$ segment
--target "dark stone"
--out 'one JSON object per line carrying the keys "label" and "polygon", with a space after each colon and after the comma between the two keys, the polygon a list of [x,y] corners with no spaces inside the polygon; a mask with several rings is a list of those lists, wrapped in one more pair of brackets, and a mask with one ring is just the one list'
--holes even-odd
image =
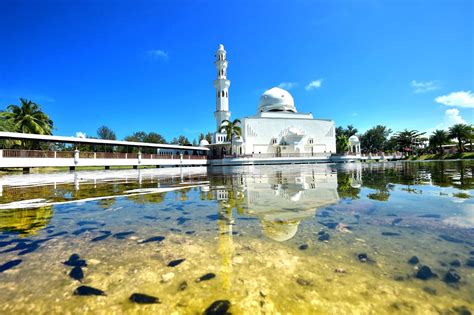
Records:
{"label": "dark stone", "polygon": [[415,276],[417,278],[423,280],[428,280],[434,277],[435,277],[435,275],[428,266],[424,265],[418,270],[418,271]]}
{"label": "dark stone", "polygon": [[401,233],[389,232],[382,232],[381,235],[386,236],[399,236],[400,234]]}
{"label": "dark stone", "polygon": [[[15,251],[24,250],[28,248],[29,248],[30,245],[26,242],[21,241],[17,243],[15,247],[2,251],[1,253],[6,253]],[[14,241],[15,240],[12,240],[12,244]]]}
{"label": "dark stone", "polygon": [[318,235],[322,235],[326,233],[325,231],[320,231],[319,230]]}
{"label": "dark stone", "polygon": [[95,295],[102,296],[106,296],[106,293],[103,291],[99,289],[94,288],[89,286],[81,286],[77,288],[76,288],[73,293],[74,295],[83,296],[91,296]]}
{"label": "dark stone", "polygon": [[420,262],[419,261],[419,260],[417,256],[412,256],[408,261],[408,263],[414,265]]}
{"label": "dark stone", "polygon": [[188,285],[186,281],[184,281],[180,283],[178,288],[180,292],[181,291],[185,291],[183,290],[187,289]]}
{"label": "dark stone", "polygon": [[424,214],[426,215],[421,215],[417,217],[426,218],[434,218],[438,219],[442,217],[438,214]]}
{"label": "dark stone", "polygon": [[22,263],[22,261],[21,259],[17,259],[8,262],[2,265],[0,265],[0,273],[12,268]]}
{"label": "dark stone", "polygon": [[81,268],[82,267],[76,266],[70,271],[69,276],[73,279],[80,281],[84,278],[84,274]]}
{"label": "dark stone", "polygon": [[436,295],[437,293],[436,289],[429,287],[425,287],[424,286],[423,291],[427,292],[427,293],[432,295]]}
{"label": "dark stone", "polygon": [[440,237],[440,238],[446,241],[454,243],[464,243],[464,241],[450,236],[448,235],[442,234],[438,236]]}
{"label": "dark stone", "polygon": [[190,235],[194,234],[196,232],[194,231],[186,231],[185,234]]}
{"label": "dark stone", "polygon": [[130,296],[129,300],[132,302],[140,304],[151,304],[160,303],[160,302],[159,298],[152,296],[140,293],[134,293]]}
{"label": "dark stone", "polygon": [[398,214],[391,213],[386,215],[388,217],[396,217],[397,215]]}
{"label": "dark stone", "polygon": [[159,219],[157,217],[151,216],[145,216],[142,218],[153,220]]}
{"label": "dark stone", "polygon": [[183,225],[185,222],[191,220],[188,218],[182,217],[178,217],[180,218],[177,218],[177,224],[179,225]]}
{"label": "dark stone", "polygon": [[452,261],[449,263],[452,267],[460,267],[461,265],[461,264],[460,260],[456,259]]}
{"label": "dark stone", "polygon": [[391,222],[392,227],[393,226],[398,224],[404,219],[399,218],[395,219]]}
{"label": "dark stone", "polygon": [[82,221],[78,221],[76,224],[80,226],[89,225],[99,225],[99,222],[95,221],[90,221],[84,220]]}
{"label": "dark stone", "polygon": [[470,258],[466,261],[465,265],[468,267],[470,267],[474,268],[474,258]]}
{"label": "dark stone", "polygon": [[459,315],[472,315],[471,311],[465,306],[460,306],[458,307],[454,307],[453,310]]}
{"label": "dark stone", "polygon": [[369,258],[368,260],[368,255],[365,253],[361,253],[357,255],[358,260],[361,262],[368,262]]}
{"label": "dark stone", "polygon": [[65,231],[61,231],[63,232],[59,232],[51,235],[48,237],[56,237],[61,236],[69,233]]}
{"label": "dark stone", "polygon": [[206,281],[214,278],[217,276],[213,273],[208,273],[198,278],[196,281],[197,282]]}
{"label": "dark stone", "polygon": [[303,244],[298,247],[300,251],[301,250],[305,250],[308,249],[309,245],[308,247],[308,244]]}
{"label": "dark stone", "polygon": [[0,242],[0,248],[3,247],[5,247],[11,244],[11,242],[9,241],[4,241]]}
{"label": "dark stone", "polygon": [[87,267],[87,263],[86,260],[78,259],[79,260],[69,261],[65,261],[64,264],[68,266],[79,267]]}
{"label": "dark stone", "polygon": [[445,275],[443,279],[443,281],[449,284],[455,283],[459,282],[459,281],[461,278],[458,274],[452,271],[448,271]]}
{"label": "dark stone", "polygon": [[394,279],[396,281],[404,281],[405,280],[403,276],[399,275],[397,276],[395,276]]}
{"label": "dark stone", "polygon": [[80,259],[80,256],[76,253],[73,254],[69,257],[68,262],[71,262],[76,261]]}
{"label": "dark stone", "polygon": [[327,233],[320,235],[318,238],[319,241],[328,241],[330,239],[330,235]]}
{"label": "dark stone", "polygon": [[162,236],[153,236],[155,237],[151,237],[139,243],[159,242],[160,242],[164,240],[166,238]]}
{"label": "dark stone", "polygon": [[331,216],[329,212],[327,211],[321,211],[323,212],[319,212],[315,215],[318,217],[324,218],[329,217]]}
{"label": "dark stone", "polygon": [[307,286],[311,285],[311,282],[307,280],[300,278],[299,277],[296,281],[299,285],[303,286]]}
{"label": "dark stone", "polygon": [[24,255],[35,251],[40,247],[39,244],[40,243],[30,243],[27,248],[19,252],[18,255]]}
{"label": "dark stone", "polygon": [[214,302],[205,310],[204,314],[207,315],[225,315],[230,307],[231,303],[227,300],[218,300]]}
{"label": "dark stone", "polygon": [[325,226],[330,229],[335,229],[337,227],[338,223],[336,222],[318,222],[321,224]]}
{"label": "dark stone", "polygon": [[78,230],[72,232],[73,235],[77,236],[82,234],[88,231],[91,231],[99,229],[96,227],[85,227],[87,228],[82,228]]}
{"label": "dark stone", "polygon": [[219,216],[216,214],[212,214],[214,215],[210,215],[206,216],[207,219],[211,221],[215,221],[219,219]]}
{"label": "dark stone", "polygon": [[96,237],[91,240],[91,242],[94,242],[101,241],[111,236],[112,235],[111,231],[99,231],[104,234],[103,235]]}
{"label": "dark stone", "polygon": [[136,232],[130,231],[126,232],[120,232],[113,235],[114,238],[119,239],[124,239],[128,236],[133,234]]}
{"label": "dark stone", "polygon": [[186,260],[184,259],[179,259],[171,261],[170,261],[167,266],[172,267],[174,267],[180,264]]}
{"label": "dark stone", "polygon": [[474,251],[470,251],[469,255],[470,253],[470,255],[474,255]]}

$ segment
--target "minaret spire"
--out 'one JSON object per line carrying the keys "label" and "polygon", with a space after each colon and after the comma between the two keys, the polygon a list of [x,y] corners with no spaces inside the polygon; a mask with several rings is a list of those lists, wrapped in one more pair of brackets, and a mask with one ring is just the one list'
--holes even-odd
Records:
{"label": "minaret spire", "polygon": [[231,114],[229,111],[228,90],[231,82],[227,78],[227,67],[228,63],[226,59],[226,52],[223,45],[221,43],[215,55],[216,59],[215,64],[217,72],[217,77],[214,81],[214,86],[216,90],[216,110],[214,114],[216,121],[216,128],[218,132],[221,125],[222,121],[229,119]]}

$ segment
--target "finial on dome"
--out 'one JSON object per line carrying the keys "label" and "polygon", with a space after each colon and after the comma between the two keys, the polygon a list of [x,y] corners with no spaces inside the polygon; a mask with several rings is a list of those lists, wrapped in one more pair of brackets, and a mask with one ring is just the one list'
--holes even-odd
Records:
{"label": "finial on dome", "polygon": [[219,44],[219,49],[217,50],[224,50],[224,45],[223,44]]}

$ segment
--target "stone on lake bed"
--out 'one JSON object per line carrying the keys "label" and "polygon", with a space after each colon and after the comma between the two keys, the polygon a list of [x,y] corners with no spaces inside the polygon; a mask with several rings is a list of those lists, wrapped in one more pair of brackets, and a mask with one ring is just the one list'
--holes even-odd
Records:
{"label": "stone on lake bed", "polygon": [[464,241],[460,239],[455,238],[445,234],[440,234],[439,237],[444,240],[449,242],[456,243],[464,243]]}
{"label": "stone on lake bed", "polygon": [[73,293],[74,295],[83,296],[95,296],[93,295],[100,296],[106,296],[105,292],[99,289],[94,288],[89,286],[81,286],[77,288],[76,288]]}
{"label": "stone on lake bed", "polygon": [[311,282],[307,280],[300,278],[299,277],[296,281],[299,285],[304,286],[310,286],[311,284]]}
{"label": "stone on lake bed", "polygon": [[207,315],[223,315],[228,314],[227,312],[231,305],[230,301],[226,300],[218,300],[214,302],[205,310],[204,314]]}
{"label": "stone on lake bed", "polygon": [[171,272],[167,273],[166,273],[161,276],[161,281],[164,283],[168,282],[172,280],[174,278],[175,274]]}
{"label": "stone on lake bed", "polygon": [[392,232],[382,232],[381,235],[386,236],[400,236],[400,233]]}
{"label": "stone on lake bed", "polygon": [[206,281],[214,278],[217,276],[213,273],[208,273],[198,278],[196,281],[197,282]]}
{"label": "stone on lake bed", "polygon": [[73,279],[80,281],[84,278],[84,274],[81,268],[82,267],[76,266],[70,271],[69,276]]}
{"label": "stone on lake bed", "polygon": [[443,281],[449,284],[455,283],[459,282],[459,281],[461,278],[457,273],[452,271],[448,271],[445,275],[443,279]]}
{"label": "stone on lake bed", "polygon": [[329,241],[330,237],[331,236],[327,233],[325,233],[323,234],[318,237],[319,242],[320,241]]}
{"label": "stone on lake bed", "polygon": [[460,260],[456,259],[452,261],[449,263],[452,267],[460,267],[461,265],[461,264]]}
{"label": "stone on lake bed", "polygon": [[419,261],[419,260],[417,256],[412,256],[408,261],[408,263],[414,265],[420,262]]}
{"label": "stone on lake bed", "polygon": [[467,260],[465,265],[468,267],[473,267],[474,269],[474,258],[471,258]]}
{"label": "stone on lake bed", "polygon": [[160,302],[159,298],[152,296],[140,293],[133,293],[129,298],[130,301],[135,303],[142,304],[151,304],[160,303]]}
{"label": "stone on lake bed", "polygon": [[434,277],[436,277],[436,273],[435,275],[428,266],[424,265],[417,271],[415,277],[422,280],[428,280]]}
{"label": "stone on lake bed", "polygon": [[2,265],[0,265],[0,273],[10,269],[22,263],[22,261],[21,259],[17,259],[8,262]]}
{"label": "stone on lake bed", "polygon": [[369,259],[367,254],[365,253],[361,253],[357,255],[358,260],[361,262],[368,262]]}
{"label": "stone on lake bed", "polygon": [[77,260],[71,261],[69,260],[64,262],[65,265],[75,267],[87,267],[87,263],[86,260],[79,259]]}
{"label": "stone on lake bed", "polygon": [[178,259],[176,260],[170,261],[167,265],[167,266],[172,267],[174,267],[180,264],[186,260],[184,259]]}
{"label": "stone on lake bed", "polygon": [[188,288],[188,285],[186,281],[184,281],[180,283],[178,289],[179,291],[183,291],[186,290],[187,286]]}
{"label": "stone on lake bed", "polygon": [[308,244],[303,244],[298,247],[300,250],[304,250],[308,249],[309,245],[308,247]]}
{"label": "stone on lake bed", "polygon": [[139,243],[144,244],[142,243],[156,242],[160,242],[164,240],[166,238],[163,236],[154,236],[139,242]]}

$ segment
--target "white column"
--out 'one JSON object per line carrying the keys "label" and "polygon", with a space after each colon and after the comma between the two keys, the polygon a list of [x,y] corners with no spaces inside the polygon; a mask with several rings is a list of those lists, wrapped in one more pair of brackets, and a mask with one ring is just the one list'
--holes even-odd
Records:
{"label": "white column", "polygon": [[77,150],[74,150],[74,163],[77,165],[79,162],[79,150],[75,149]]}

